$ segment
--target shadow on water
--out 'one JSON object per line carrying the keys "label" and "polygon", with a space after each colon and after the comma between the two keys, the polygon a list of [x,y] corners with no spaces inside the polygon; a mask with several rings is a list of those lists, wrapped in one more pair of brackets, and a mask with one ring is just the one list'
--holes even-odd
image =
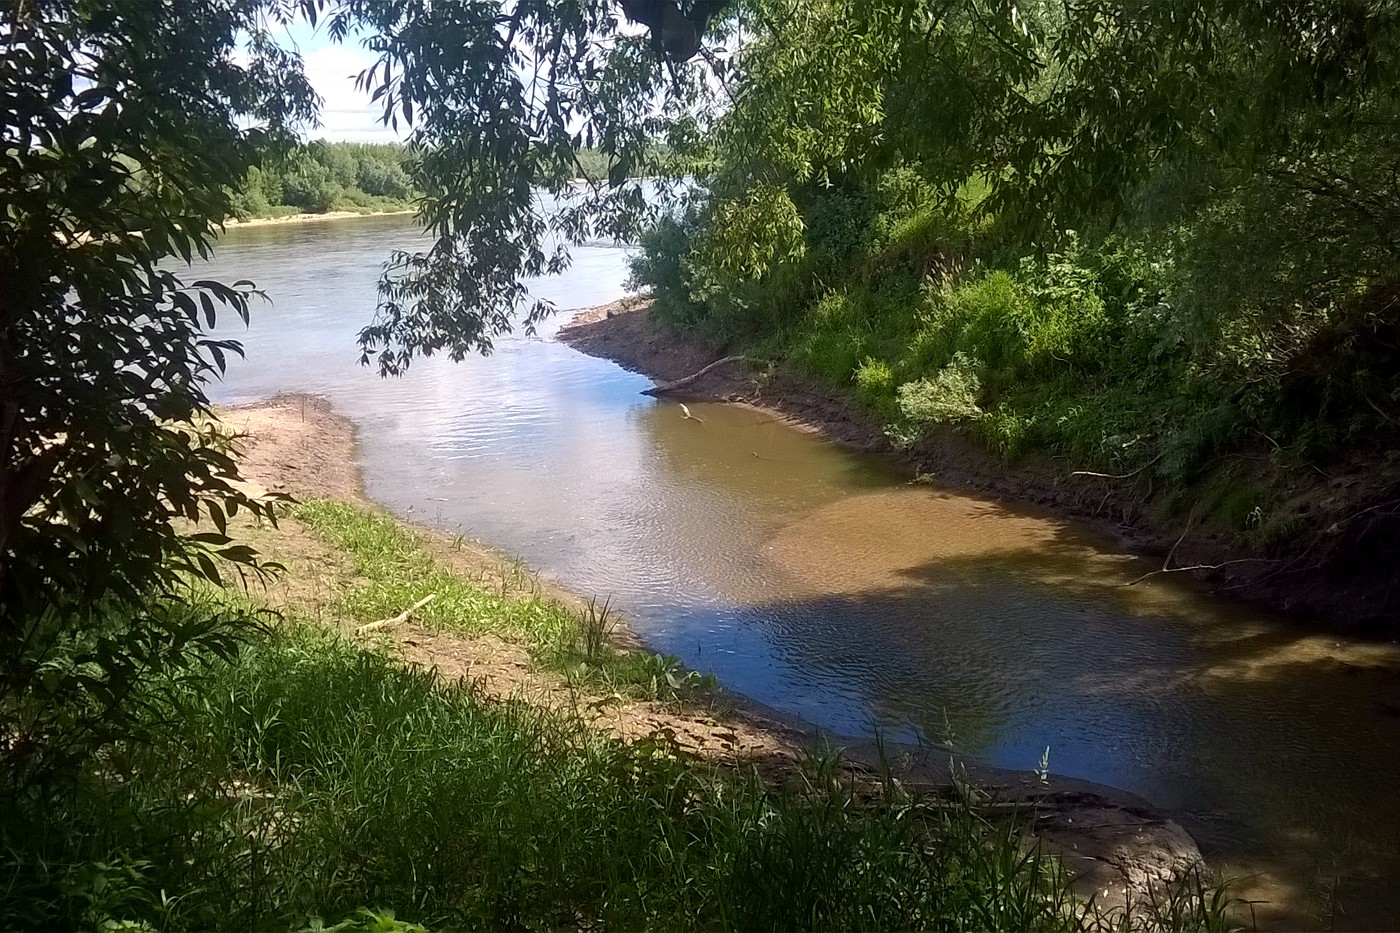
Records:
{"label": "shadow on water", "polygon": [[[1205,596],[1181,578],[1157,577],[1125,587],[1154,566],[1077,527],[1043,514],[906,482],[906,476],[880,459],[841,449],[745,407],[693,404],[688,420],[675,403],[640,397],[648,381],[546,339],[504,338],[490,359],[420,361],[405,378],[386,382],[355,363],[354,334],[373,316],[377,270],[390,249],[410,244],[417,234],[400,218],[315,229],[248,231],[222,245],[211,275],[254,279],[276,298],[245,335],[248,362],[234,362],[218,396],[225,403],[293,390],[323,393],[358,424],[367,493],[395,511],[482,538],[577,591],[610,598],[649,642],[777,710],[842,735],[865,739],[879,726],[892,738],[938,745],[1001,768],[1032,768],[1049,745],[1051,770],[1135,792],[1176,813],[1228,870],[1264,872],[1260,894],[1289,904],[1282,926],[1328,914],[1313,894],[1339,879],[1340,927],[1394,927],[1400,903],[1382,882],[1400,875],[1400,808],[1386,789],[1400,767],[1400,648],[1324,635]],[[580,249],[569,275],[535,285],[563,309],[619,298],[626,257],[617,249]]]}
{"label": "shadow on water", "polygon": [[[1033,769],[1047,745],[1055,773],[1131,790],[1172,811],[1228,873],[1257,877],[1240,888],[1246,896],[1292,901],[1283,910],[1259,909],[1276,924],[1316,923],[1329,909],[1314,893],[1334,887],[1344,913],[1341,927],[1386,928],[1400,912],[1400,898],[1394,890],[1400,817],[1389,780],[1400,764],[1386,711],[1400,708],[1394,651],[1385,645],[1347,645],[1286,625],[1227,631],[1185,615],[1126,616],[1113,608],[1114,579],[1065,580],[1065,553],[1038,547],[1001,550],[992,566],[985,555],[943,557],[901,569],[895,584],[744,606],[719,626],[714,613],[695,613],[676,628],[713,637],[730,626],[767,650],[699,651],[724,682],[790,713],[830,724],[832,707],[847,711],[832,728],[859,740],[881,725],[902,741],[935,745],[1002,768]],[[822,540],[807,538],[806,544],[821,555]]]}

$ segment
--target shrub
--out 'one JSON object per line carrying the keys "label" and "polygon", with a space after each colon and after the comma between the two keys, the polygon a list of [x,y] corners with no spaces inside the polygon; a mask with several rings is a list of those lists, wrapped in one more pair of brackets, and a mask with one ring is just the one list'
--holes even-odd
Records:
{"label": "shrub", "polygon": [[686,263],[690,252],[691,232],[696,221],[695,214],[688,212],[679,217],[667,215],[660,218],[656,224],[643,234],[637,251],[629,257],[629,277],[625,284],[628,289],[650,289],[655,296],[654,313],[660,322],[677,330],[686,331],[695,330],[704,315],[704,309],[693,300],[690,275]]}
{"label": "shrub", "polygon": [[341,189],[331,176],[330,170],[311,158],[302,158],[295,161],[292,167],[283,177],[282,188],[282,202],[312,213],[323,213],[332,209]]}
{"label": "shrub", "polygon": [[931,378],[923,378],[900,386],[898,392],[898,407],[908,421],[919,426],[937,423],[954,424],[979,420],[984,413],[979,404],[982,393],[981,382],[978,375],[979,367],[976,361],[965,353],[958,351],[950,363]]}
{"label": "shrub", "polygon": [[856,369],[855,378],[858,394],[862,401],[875,411],[883,415],[891,416],[898,412],[896,394],[897,384],[895,375],[889,364],[881,360],[868,357]]}
{"label": "shrub", "polygon": [[356,180],[359,188],[367,194],[401,200],[406,200],[412,196],[411,182],[402,167],[397,164],[366,159],[359,162]]}

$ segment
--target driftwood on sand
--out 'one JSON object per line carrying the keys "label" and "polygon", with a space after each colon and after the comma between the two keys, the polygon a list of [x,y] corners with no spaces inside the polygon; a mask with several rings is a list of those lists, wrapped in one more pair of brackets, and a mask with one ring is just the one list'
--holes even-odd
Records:
{"label": "driftwood on sand", "polygon": [[739,355],[725,357],[709,364],[693,374],[671,382],[662,383],[642,391],[642,394],[650,396],[660,396],[683,388],[693,383],[714,369],[726,364],[744,361],[746,357]]}

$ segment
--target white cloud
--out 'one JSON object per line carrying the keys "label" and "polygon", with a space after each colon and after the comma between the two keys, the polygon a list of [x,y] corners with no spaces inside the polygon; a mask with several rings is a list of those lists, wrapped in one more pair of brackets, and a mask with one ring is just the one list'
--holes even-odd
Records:
{"label": "white cloud", "polygon": [[308,129],[309,138],[322,138],[332,141],[389,142],[401,139],[404,134],[380,123],[383,108],[370,101],[369,93],[355,90],[355,77],[375,62],[372,53],[356,47],[331,44],[307,51],[304,56],[304,65],[307,78],[323,100],[320,127]]}

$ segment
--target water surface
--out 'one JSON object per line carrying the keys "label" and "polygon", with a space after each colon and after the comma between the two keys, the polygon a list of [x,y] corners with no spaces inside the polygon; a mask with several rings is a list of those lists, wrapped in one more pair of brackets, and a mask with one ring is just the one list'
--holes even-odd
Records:
{"label": "water surface", "polygon": [[[248,361],[233,364],[215,398],[228,404],[283,392],[322,393],[358,425],[366,492],[391,509],[503,548],[573,590],[613,600],[654,648],[716,673],[727,686],[844,736],[867,737],[877,726],[906,741],[943,745],[992,765],[1031,769],[1048,746],[1052,771],[1127,789],[1173,811],[1227,869],[1260,873],[1254,886],[1284,908],[1259,914],[1272,922],[1382,928],[1399,925],[1400,809],[1390,778],[1400,771],[1400,649],[1323,634],[1213,599],[1172,577],[1124,585],[1154,567],[1064,520],[918,484],[880,459],[848,451],[744,407],[691,404],[699,420],[683,418],[676,404],[639,395],[650,381],[552,340],[564,313],[535,337],[507,337],[490,358],[418,360],[404,378],[385,381],[357,363],[354,335],[372,317],[378,268],[391,249],[410,244],[416,234],[402,217],[340,223],[237,231],[224,240],[208,274],[254,280],[274,298],[243,334]],[[626,259],[621,249],[576,249],[574,269],[535,288],[567,310],[620,298]]]}

